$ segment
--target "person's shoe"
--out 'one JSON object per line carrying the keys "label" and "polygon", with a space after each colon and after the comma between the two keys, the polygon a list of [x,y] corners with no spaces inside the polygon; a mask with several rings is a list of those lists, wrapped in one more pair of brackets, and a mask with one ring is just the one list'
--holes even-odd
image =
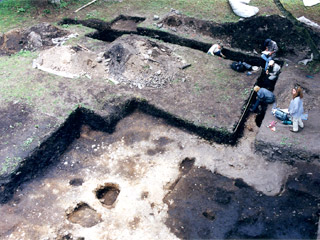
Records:
{"label": "person's shoe", "polygon": [[292,129],[290,129],[291,132],[296,133],[299,131],[295,131]]}

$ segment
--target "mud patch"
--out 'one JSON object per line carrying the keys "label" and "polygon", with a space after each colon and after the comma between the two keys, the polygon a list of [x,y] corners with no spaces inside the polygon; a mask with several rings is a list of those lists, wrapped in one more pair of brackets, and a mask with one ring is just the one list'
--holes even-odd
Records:
{"label": "mud patch", "polygon": [[108,207],[112,207],[117,199],[120,192],[119,186],[116,184],[110,183],[108,183],[101,187],[96,191],[96,196],[100,201],[102,204]]}
{"label": "mud patch", "polygon": [[77,205],[72,212],[67,214],[67,219],[71,222],[76,224],[80,224],[83,227],[89,228],[96,225],[97,224],[102,221],[101,219],[101,215],[99,214],[87,204],[82,202],[82,203],[77,204]]}

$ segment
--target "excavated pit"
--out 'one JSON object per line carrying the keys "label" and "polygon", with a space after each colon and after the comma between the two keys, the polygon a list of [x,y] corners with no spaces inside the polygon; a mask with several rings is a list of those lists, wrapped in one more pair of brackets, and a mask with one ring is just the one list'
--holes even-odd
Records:
{"label": "excavated pit", "polygon": [[[125,34],[133,34],[150,37],[156,39],[166,42],[202,51],[206,53],[209,48],[210,48],[211,44],[192,39],[185,38],[175,34],[159,30],[138,27],[138,23],[144,21],[144,19],[121,15],[109,23],[96,19],[83,20],[65,19],[59,24],[80,24],[97,29],[96,32],[88,34],[87,36],[97,39],[111,42]],[[111,59],[111,65],[116,72],[112,72],[115,74],[124,72],[124,66],[122,66],[126,61],[126,59],[120,59],[130,57],[123,48],[122,45],[115,45],[104,54],[105,59]],[[264,66],[264,61],[259,57],[226,48],[222,49],[224,54],[228,59],[235,61],[243,61],[253,65]],[[276,81],[271,82],[266,81],[267,77],[263,73],[257,80],[256,84],[262,87],[264,87],[272,91],[276,82]],[[241,117],[237,125],[234,130],[236,132],[241,132],[241,128],[247,116],[248,108],[245,108]],[[260,126],[266,110],[266,106],[262,106],[261,110],[257,116],[256,122],[258,126]],[[225,35],[227,34],[228,30],[222,31],[218,31],[217,28],[212,28],[213,25],[217,27],[218,25],[210,22],[206,23],[212,27],[207,27],[208,28],[215,32],[220,32]],[[121,28],[122,24],[124,29],[128,25],[134,25],[136,29],[132,30],[127,29],[123,30]],[[224,29],[235,28],[235,26],[220,25],[219,28]],[[197,31],[202,34],[206,35],[206,31],[203,31],[203,27],[197,27]],[[255,94],[253,94],[253,97],[249,99],[250,103],[254,100]],[[253,20],[257,25],[262,24],[257,20]],[[201,26],[204,24],[201,20],[197,20]],[[283,61],[277,60],[277,61],[282,67]],[[166,19],[162,21],[170,25],[170,20],[169,23]],[[120,29],[116,29],[114,26],[120,26]],[[261,21],[264,23],[269,20]],[[230,35],[234,34],[231,30]],[[192,22],[197,21],[194,18]],[[153,154],[152,150],[149,154]],[[117,54],[117,57],[112,55]],[[270,21],[274,20],[272,17]]]}
{"label": "excavated pit", "polygon": [[[9,177],[9,181],[1,187],[1,210],[7,218],[0,233],[1,237],[22,237],[37,238],[50,236],[48,226],[53,226],[54,231],[70,231],[69,238],[76,237],[80,239],[104,239],[110,237],[123,238],[148,239],[160,236],[165,238],[316,238],[319,209],[319,197],[314,188],[320,179],[317,169],[299,170],[281,163],[268,163],[254,153],[250,146],[254,140],[254,135],[249,136],[251,143],[246,143],[240,139],[238,146],[223,146],[216,144],[210,144],[194,135],[222,143],[231,143],[237,141],[239,132],[231,134],[197,126],[160,110],[144,101],[135,100],[124,104],[118,112],[106,118],[97,115],[85,109],[77,109],[60,129],[37,148],[29,158]],[[103,33],[95,32],[115,39],[124,34],[133,33],[154,38],[204,51],[208,50],[208,44],[181,38],[172,34],[136,27],[140,20],[130,19],[130,24],[123,23],[128,20],[120,19],[108,25],[97,23],[96,28],[102,26],[106,28]],[[261,65],[260,59],[226,49],[225,53],[230,59],[245,60],[252,64]],[[37,202],[35,214],[31,213],[31,222],[24,220],[29,213],[35,198]],[[246,109],[240,121],[240,129],[244,128]],[[135,112],[136,109],[163,119],[159,119]],[[145,230],[152,219],[156,224],[151,229]],[[47,202],[52,203],[53,209],[46,210]],[[112,223],[108,226],[99,223],[107,220]],[[14,213],[10,210],[13,205],[18,210]],[[225,150],[232,157],[226,159]],[[78,202],[77,206],[72,208],[72,202]],[[66,218],[72,223],[62,223]],[[129,201],[135,207],[127,206]],[[307,189],[310,184],[314,187]],[[154,130],[159,126],[161,130]],[[89,228],[88,232],[82,228]]]}
{"label": "excavated pit", "polygon": [[[39,172],[14,191],[13,198],[0,206],[0,210],[5,220],[0,227],[0,235],[3,239],[12,238],[36,239],[49,238],[59,233],[75,238],[94,239],[105,239],[111,236],[115,238],[153,239],[157,236],[163,239],[192,238],[275,238],[308,238],[312,239],[316,237],[319,208],[318,193],[307,186],[315,186],[320,180],[319,168],[315,167],[304,168],[302,163],[296,168],[279,162],[271,163],[256,155],[251,147],[257,130],[245,132],[244,137],[237,146],[224,146],[208,142],[192,134],[168,124],[164,119],[155,118],[135,110],[132,114],[123,114],[120,122],[114,120],[107,127],[103,119],[88,112],[78,116],[74,121],[81,122],[77,133],[64,152],[52,159],[54,163]],[[150,157],[148,149],[164,148]],[[30,169],[39,164],[40,158],[32,164],[28,162]],[[23,171],[18,175],[27,175]]]}
{"label": "excavated pit", "polygon": [[99,188],[96,192],[96,196],[100,201],[100,202],[108,207],[112,207],[112,206],[115,202],[120,192],[119,186],[116,184],[108,183],[103,186]]}
{"label": "excavated pit", "polygon": [[[137,108],[144,112],[154,116],[164,118],[169,123],[175,126],[181,127],[192,133],[195,133],[201,137],[208,140],[213,140],[219,143],[228,143],[234,144],[241,135],[246,118],[248,114],[248,107],[250,103],[254,98],[250,98],[247,103],[247,107],[242,110],[242,115],[233,133],[226,132],[196,125],[178,118],[149,104],[145,101],[138,101],[134,100],[124,104],[122,113],[117,113],[106,121],[85,110],[79,109],[73,113],[62,127],[37,149],[33,155],[27,161],[34,162],[40,156],[45,160],[39,166],[40,172],[44,169],[63,153],[68,145],[79,135],[80,129],[82,124],[88,124],[92,127],[111,132],[113,131],[114,126],[118,120],[130,113]],[[102,40],[101,36],[114,36],[116,38],[125,34],[132,33],[144,36],[148,36],[168,42],[199,50],[206,52],[210,45],[199,41],[184,38],[170,33],[152,29],[146,29],[138,27],[138,23],[143,22],[143,18],[123,16],[121,15],[110,23],[96,19],[84,20],[65,19],[59,24],[80,24],[99,30],[93,34],[98,34],[98,39]],[[17,175],[13,174],[7,178],[10,179],[2,190],[3,194],[1,198],[4,202],[8,200],[16,187],[22,183],[37,175],[37,170],[31,170],[26,164],[22,164],[17,172],[23,173]],[[263,65],[260,58],[237,52],[225,49],[225,54],[232,59],[245,61],[252,64]],[[162,145],[148,150],[147,155],[152,156],[167,151]],[[257,125],[260,125],[266,109],[264,107],[256,120]],[[261,75],[256,81],[262,88],[265,76]],[[110,51],[110,53],[105,53],[106,57],[110,57],[113,53],[118,51]],[[82,184],[75,182],[70,182],[70,185],[78,186]],[[66,134],[69,128],[73,130],[71,134]],[[82,119],[79,121],[74,121],[74,119]],[[274,85],[269,89],[274,90]],[[116,25],[120,29],[115,29]],[[93,119],[98,121],[94,123]]]}
{"label": "excavated pit", "polygon": [[72,211],[71,213],[67,214],[67,218],[70,222],[74,223],[79,224],[83,227],[88,228],[92,227],[100,222],[101,222],[101,218],[100,214],[99,214],[87,204],[85,203],[79,203]]}

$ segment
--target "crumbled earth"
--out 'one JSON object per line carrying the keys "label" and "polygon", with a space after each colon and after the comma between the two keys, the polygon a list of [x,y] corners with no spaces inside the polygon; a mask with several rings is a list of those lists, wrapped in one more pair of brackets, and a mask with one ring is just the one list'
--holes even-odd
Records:
{"label": "crumbled earth", "polygon": [[52,25],[48,23],[41,23],[26,29],[14,29],[4,34],[0,34],[0,55],[5,54],[13,54],[22,50],[31,50],[42,49],[45,47],[54,45],[52,39],[61,37],[67,35],[68,32]]}

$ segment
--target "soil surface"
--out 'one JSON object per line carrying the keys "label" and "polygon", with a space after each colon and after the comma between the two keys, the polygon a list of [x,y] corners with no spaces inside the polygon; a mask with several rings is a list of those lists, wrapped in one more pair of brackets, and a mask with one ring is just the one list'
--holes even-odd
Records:
{"label": "soil surface", "polygon": [[[286,225],[279,225],[277,221],[283,220],[282,214],[290,214],[291,218],[287,218],[288,226],[295,227],[300,222],[310,219],[297,229],[298,235],[283,235],[287,237],[294,236],[315,237],[316,228],[314,224],[317,200],[312,196],[298,198],[290,193],[289,197],[276,197],[277,193],[286,196],[287,187],[283,188],[289,175],[296,172],[295,167],[278,162],[270,163],[254,153],[253,143],[257,129],[254,123],[254,118],[249,119],[244,136],[237,147],[212,144],[171,126],[164,121],[141,113],[137,111],[118,123],[115,133],[110,134],[93,130],[86,126],[82,127],[80,138],[74,141],[59,161],[36,178],[22,185],[7,204],[1,205],[0,210],[4,219],[0,226],[0,235],[2,239],[34,239],[53,238],[62,239],[67,235],[89,239],[121,238],[146,239],[158,237],[162,239],[189,238],[220,238],[222,232],[228,229],[230,237],[237,236],[248,228],[246,224],[256,222],[250,229],[257,236],[265,231],[263,226],[268,225],[268,232],[279,228],[278,232],[285,231]],[[311,180],[316,184],[319,179],[315,169],[313,178],[301,178],[291,189],[304,192]],[[223,221],[223,209],[232,211],[236,216],[225,228],[221,228],[220,233],[206,229],[209,225],[219,230]],[[182,224],[176,231],[172,223]],[[305,204],[297,206],[303,200]],[[262,216],[270,216],[268,220]],[[188,217],[187,223],[183,218]],[[228,213],[225,217],[233,215]]]}
{"label": "soil surface", "polygon": [[[197,19],[180,15],[173,15],[168,16],[161,21],[165,27],[171,30],[187,34],[197,34],[211,37],[221,42],[230,47],[252,52],[254,50],[260,53],[264,48],[263,43],[266,38],[270,38],[277,42],[279,47],[278,55],[293,54],[298,54],[300,52],[305,50],[305,41],[297,32],[290,21],[283,17],[277,15],[267,16],[260,16],[247,19],[234,23],[229,23],[219,24],[212,22]],[[320,45],[319,32],[314,32],[314,29],[308,29],[312,32],[313,38],[316,44]]]}
{"label": "soil surface", "polygon": [[5,54],[13,54],[22,50],[31,50],[42,49],[45,47],[54,45],[52,39],[61,37],[66,35],[67,31],[63,30],[52,25],[48,23],[41,23],[26,29],[15,29],[8,32],[4,34],[0,34],[0,55]]}
{"label": "soil surface", "polygon": [[[219,25],[210,22],[173,15],[164,20],[164,36],[179,40],[180,45],[140,36],[148,32],[137,26],[140,20],[122,19],[112,22],[92,21],[89,29],[78,25],[69,27],[69,33],[80,33],[78,38],[66,41],[66,45],[40,51],[1,56],[0,108],[0,192],[3,193],[5,184],[14,185],[23,173],[19,169],[29,170],[33,168],[37,170],[14,192],[10,201],[0,205],[0,211],[5,220],[0,223],[0,237],[4,239],[107,239],[132,238],[136,239],[219,238],[316,238],[319,209],[319,114],[319,75],[296,63],[310,54],[304,44],[285,20],[277,16],[252,18],[236,23]],[[270,105],[259,129],[255,122],[265,114],[250,115],[244,127],[244,132],[236,146],[210,143],[199,137],[200,131],[213,133],[219,143],[233,131],[240,118],[253,86],[260,75],[260,71],[249,75],[232,71],[229,66],[233,61],[207,55],[202,47],[218,41],[223,42],[233,54],[238,52],[233,48],[241,48],[241,56],[256,57],[251,51],[260,52],[263,41],[270,36],[280,44],[279,63],[285,63],[274,90],[279,108],[288,108],[292,86],[297,83],[305,90],[304,105],[309,115],[303,130],[296,134],[291,133],[286,126],[277,123],[275,133],[266,127],[274,118],[270,113]],[[12,42],[5,34],[0,36],[1,54],[11,54],[22,49],[29,50],[42,49],[51,44],[53,39],[67,32],[56,27],[52,34],[44,31],[43,36],[33,28],[11,32]],[[163,118],[157,118],[137,112],[124,119],[130,111],[129,99],[136,99],[145,112]],[[98,114],[90,127],[82,124],[94,114],[90,112],[80,116],[75,111],[80,105]],[[111,30],[120,34],[111,36],[113,42],[91,39],[96,34],[100,36]],[[114,132],[112,123],[106,130],[105,122],[116,123],[122,117]],[[58,72],[76,75],[72,77],[58,76]],[[195,34],[195,40],[189,41],[185,35]],[[137,30],[140,35],[123,35]],[[39,69],[31,68],[35,58]],[[319,44],[319,36],[314,32],[315,41]],[[45,156],[46,161],[41,161],[36,156]],[[92,28],[99,29],[104,31],[92,33]],[[158,32],[151,28],[152,37]]]}

